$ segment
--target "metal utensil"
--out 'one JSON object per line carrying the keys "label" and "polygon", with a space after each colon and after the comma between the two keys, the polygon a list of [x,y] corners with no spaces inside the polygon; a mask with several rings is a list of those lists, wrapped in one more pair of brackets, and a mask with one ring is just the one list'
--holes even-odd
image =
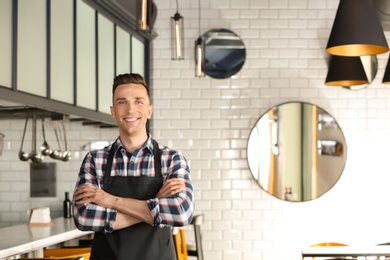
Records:
{"label": "metal utensil", "polygon": [[2,155],[3,151],[3,144],[5,135],[2,133],[0,133],[0,157]]}
{"label": "metal utensil", "polygon": [[40,148],[42,154],[45,155],[50,155],[51,152],[50,147],[47,142],[46,140],[45,133],[44,122],[44,118],[42,118],[42,129],[43,137],[44,141]]}
{"label": "metal utensil", "polygon": [[68,149],[67,139],[66,136],[66,131],[64,121],[62,121],[63,131],[64,137],[65,149],[62,160],[65,161],[67,161],[71,159],[71,153]]}
{"label": "metal utensil", "polygon": [[58,134],[57,126],[54,126],[54,130],[55,134],[59,149],[54,150],[50,153],[50,157],[54,159],[60,160],[64,157],[63,152],[61,149],[61,147]]}
{"label": "metal utensil", "polygon": [[23,135],[21,145],[19,152],[19,159],[22,161],[26,161],[30,159],[30,153],[28,152],[23,152],[23,147],[25,136],[28,120],[29,119],[27,115],[26,119],[23,133]]}
{"label": "metal utensil", "polygon": [[30,157],[31,161],[37,163],[41,163],[43,160],[44,156],[41,154],[36,152],[36,129],[36,116],[34,113],[33,118],[33,123],[32,140],[32,153],[31,151]]}

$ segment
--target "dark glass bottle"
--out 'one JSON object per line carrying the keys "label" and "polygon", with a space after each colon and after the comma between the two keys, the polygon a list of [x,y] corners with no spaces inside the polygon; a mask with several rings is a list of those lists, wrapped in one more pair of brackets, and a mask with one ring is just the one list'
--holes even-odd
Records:
{"label": "dark glass bottle", "polygon": [[72,214],[71,213],[71,202],[69,198],[69,192],[65,192],[65,200],[63,202],[63,217],[66,218],[71,218]]}

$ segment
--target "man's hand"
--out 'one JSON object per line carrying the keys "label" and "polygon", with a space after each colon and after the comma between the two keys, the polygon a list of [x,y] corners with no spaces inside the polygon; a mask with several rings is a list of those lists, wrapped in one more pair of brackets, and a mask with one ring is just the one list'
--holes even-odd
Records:
{"label": "man's hand", "polygon": [[170,197],[179,192],[185,188],[185,181],[181,179],[175,178],[171,178],[173,179],[168,179],[161,188],[156,196],[158,198]]}
{"label": "man's hand", "polygon": [[105,191],[90,184],[86,184],[86,185],[80,187],[75,191],[74,195],[74,199],[77,205],[78,204],[84,204],[93,203],[102,207],[108,208],[112,208],[113,202],[117,197],[114,196],[106,192]]}

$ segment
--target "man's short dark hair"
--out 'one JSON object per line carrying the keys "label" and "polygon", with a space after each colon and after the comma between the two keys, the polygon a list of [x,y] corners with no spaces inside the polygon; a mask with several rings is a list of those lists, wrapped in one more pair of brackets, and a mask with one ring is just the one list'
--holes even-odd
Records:
{"label": "man's short dark hair", "polygon": [[140,74],[134,73],[126,73],[124,74],[120,74],[115,77],[113,83],[112,94],[114,97],[114,93],[116,89],[119,85],[126,84],[136,84],[143,85],[145,88],[146,89],[149,100],[150,100],[150,92],[148,87],[144,79]]}

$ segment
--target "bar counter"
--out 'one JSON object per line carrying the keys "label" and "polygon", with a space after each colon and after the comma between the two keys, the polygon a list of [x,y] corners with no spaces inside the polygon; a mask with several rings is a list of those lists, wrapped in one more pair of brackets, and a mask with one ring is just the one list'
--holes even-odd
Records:
{"label": "bar counter", "polygon": [[311,247],[306,249],[302,251],[302,259],[308,258],[311,259],[314,257],[330,257],[339,259],[340,256],[344,258],[349,257],[355,259],[359,256],[359,259],[383,259],[386,257],[390,257],[390,246],[386,245],[381,245],[379,246],[358,246],[360,247],[352,246],[333,246],[315,247]]}
{"label": "bar counter", "polygon": [[11,257],[33,252],[35,257],[43,257],[43,247],[53,246],[60,243],[92,234],[94,232],[84,232],[77,229],[74,224],[73,219],[55,218],[52,221],[52,225],[48,226],[35,226],[31,227],[27,224],[24,224],[1,228],[0,231],[0,259],[12,259]]}

